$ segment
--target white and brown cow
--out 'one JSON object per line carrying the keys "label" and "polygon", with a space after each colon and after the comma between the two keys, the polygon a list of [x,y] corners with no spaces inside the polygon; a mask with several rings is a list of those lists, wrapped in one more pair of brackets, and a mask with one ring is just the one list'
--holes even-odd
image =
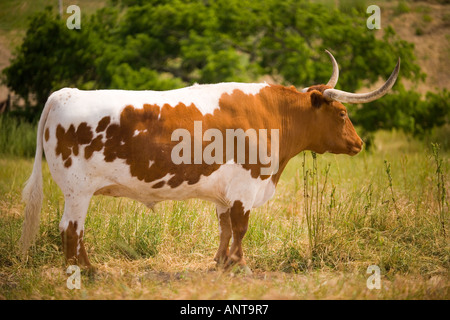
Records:
{"label": "white and brown cow", "polygon": [[[220,231],[220,245],[214,260],[227,266],[234,264],[245,265],[241,244],[247,229],[250,210],[267,202],[273,195],[281,174],[289,160],[303,150],[311,150],[318,153],[328,152],[355,155],[362,149],[362,142],[347,115],[346,108],[340,102],[358,103],[372,101],[384,95],[393,85],[399,72],[399,62],[387,82],[379,89],[369,93],[355,94],[333,89],[338,79],[337,63],[329,52],[333,65],[333,75],[327,85],[316,85],[299,92],[293,87],[265,84],[224,83],[193,86],[181,89],[160,92],[111,90],[85,91],[67,88],[55,92],[49,97],[39,121],[35,161],[32,174],[23,191],[23,196],[26,206],[21,242],[24,253],[29,248],[38,230],[42,197],[42,151],[44,150],[52,177],[60,187],[65,197],[64,213],[59,226],[66,258],[69,262],[90,266],[83,243],[84,223],[92,195],[105,195],[127,197],[140,201],[150,207],[159,201],[198,198],[215,202]],[[225,134],[226,130],[276,129],[279,134],[279,147],[271,155],[271,160],[278,162],[273,172],[265,170],[271,165],[260,161],[249,163],[237,161],[236,154],[223,152],[223,161],[208,164],[196,161],[175,164],[171,156],[173,149],[179,142],[171,136],[176,129],[185,129],[194,136],[194,122],[201,123],[202,133],[214,128]],[[272,141],[269,134],[265,141],[269,147]],[[201,141],[200,146],[204,149],[209,141]],[[251,149],[247,145],[245,153]],[[193,139],[192,144],[199,143]]]}

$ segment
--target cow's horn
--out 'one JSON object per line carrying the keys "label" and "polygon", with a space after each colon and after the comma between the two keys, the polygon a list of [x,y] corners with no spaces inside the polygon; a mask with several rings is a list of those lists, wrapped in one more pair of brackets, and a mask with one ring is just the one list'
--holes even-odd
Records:
{"label": "cow's horn", "polygon": [[400,67],[400,57],[394,70],[387,81],[380,88],[368,93],[360,93],[358,94],[354,93],[350,93],[343,91],[335,89],[328,89],[324,90],[323,95],[327,100],[332,101],[337,101],[347,103],[365,103],[373,101],[380,98],[384,95],[391,89],[395,82],[398,76]]}
{"label": "cow's horn", "polygon": [[337,62],[332,54],[327,50],[325,50],[326,52],[330,57],[332,62],[333,68],[333,72],[327,84],[325,85],[332,87],[333,89],[336,85],[338,81],[339,75],[339,68]]}
{"label": "cow's horn", "polygon": [[[330,56],[332,63],[333,67],[333,71],[331,76],[327,84],[327,86],[334,88],[338,81],[339,75],[339,68],[337,62],[332,54],[327,50],[324,51]],[[307,92],[309,88],[310,87],[307,87],[303,89],[302,88],[301,92]]]}

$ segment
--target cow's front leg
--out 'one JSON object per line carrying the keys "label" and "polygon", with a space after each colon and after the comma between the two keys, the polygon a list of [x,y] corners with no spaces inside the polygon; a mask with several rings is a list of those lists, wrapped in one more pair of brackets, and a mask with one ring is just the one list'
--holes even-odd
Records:
{"label": "cow's front leg", "polygon": [[228,260],[229,256],[229,242],[232,236],[230,214],[230,208],[225,207],[218,205],[216,207],[216,211],[219,224],[220,242],[218,250],[214,258],[218,265],[223,267]]}
{"label": "cow's front leg", "polygon": [[[230,211],[230,216],[232,232],[232,242],[230,250],[229,255],[228,265],[237,265],[245,267],[246,263],[243,256],[242,243],[243,238],[248,228],[248,222],[250,210],[245,211],[244,207],[242,202],[238,200],[239,201],[235,201]],[[249,271],[246,267],[245,269]]]}

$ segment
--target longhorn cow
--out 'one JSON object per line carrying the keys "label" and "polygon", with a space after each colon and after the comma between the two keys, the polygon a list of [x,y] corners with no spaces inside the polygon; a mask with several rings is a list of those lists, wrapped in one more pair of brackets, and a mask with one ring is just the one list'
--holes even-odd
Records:
{"label": "longhorn cow", "polygon": [[[361,151],[363,143],[353,127],[343,103],[364,103],[380,98],[393,86],[399,73],[400,59],[386,83],[374,92],[355,94],[334,89],[339,73],[337,62],[327,50],[333,65],[333,73],[327,84],[315,85],[299,91],[292,87],[263,83],[226,83],[199,85],[168,91],[135,91],[113,90],[84,91],[67,87],[51,94],[46,103],[38,125],[36,154],[32,173],[23,191],[23,198],[26,203],[24,224],[21,239],[22,249],[25,254],[39,230],[39,217],[43,195],[42,178],[42,152],[44,151],[52,177],[63,192],[65,201],[64,213],[59,225],[65,257],[69,262],[91,267],[83,242],[84,226],[90,200],[93,195],[104,195],[132,198],[152,207],[159,201],[198,198],[214,202],[219,223],[220,244],[214,259],[221,265],[245,265],[241,243],[247,230],[250,210],[262,205],[271,199],[284,168],[292,157],[305,150],[353,155]],[[238,148],[232,144],[239,138],[238,132],[244,132],[244,147]],[[220,135],[231,139],[226,148],[216,143]],[[191,150],[215,160],[206,162]],[[251,151],[258,151],[257,155],[266,154],[263,158],[252,157]]]}

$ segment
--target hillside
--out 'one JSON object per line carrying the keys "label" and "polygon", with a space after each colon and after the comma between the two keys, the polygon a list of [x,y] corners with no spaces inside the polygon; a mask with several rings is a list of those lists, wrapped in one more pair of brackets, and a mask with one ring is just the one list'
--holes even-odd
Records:
{"label": "hillside", "polygon": [[[425,83],[420,84],[417,90],[422,93],[444,88],[450,89],[450,3],[445,5],[444,4],[425,2],[416,2],[408,3],[403,11],[399,8],[399,4],[396,0],[392,2],[384,4],[381,11],[382,15],[382,24],[390,24],[401,38],[415,45],[415,53],[422,70],[428,75]],[[406,83],[408,89],[412,84]]]}

